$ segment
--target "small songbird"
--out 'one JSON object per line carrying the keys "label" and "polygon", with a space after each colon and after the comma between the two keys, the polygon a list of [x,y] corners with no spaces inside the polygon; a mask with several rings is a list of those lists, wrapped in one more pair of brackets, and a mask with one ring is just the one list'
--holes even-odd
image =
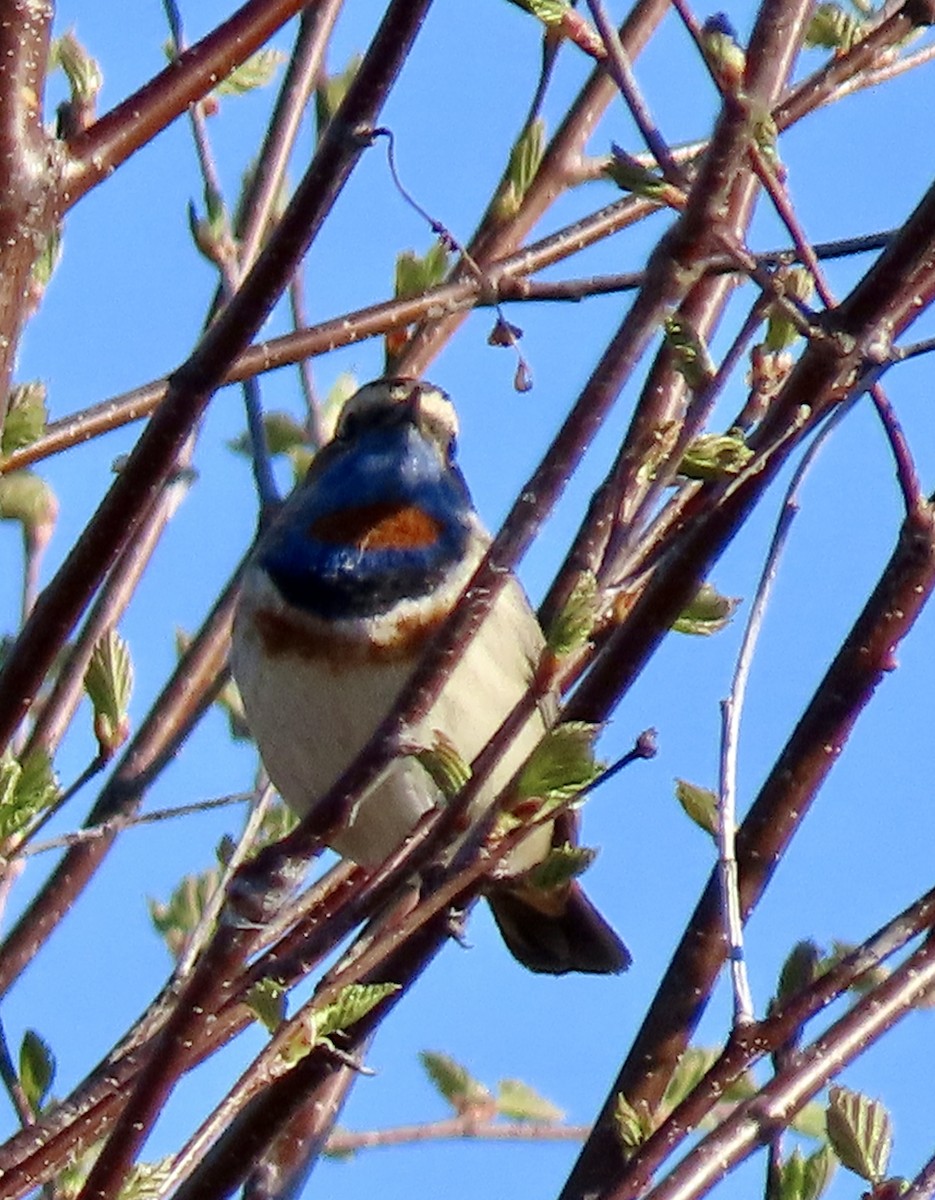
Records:
{"label": "small songbird", "polygon": [[[454,458],[458,421],[447,394],[422,380],[380,379],[361,388],[344,406],[333,440],[316,455],[306,477],[260,539],[248,563],[234,624],[231,664],[250,727],[271,780],[289,806],[300,815],[307,813],[357,756],[393,706],[421,658],[427,644],[456,603],[490,542]],[[478,754],[528,688],[545,645],[543,635],[519,583],[511,577],[425,717],[408,731],[413,745],[430,747],[442,738],[466,764]],[[533,887],[522,876],[549,855],[552,827],[541,824],[508,855],[487,895],[504,940],[515,957],[533,971],[610,973],[625,969],[631,960],[625,946],[574,882],[546,889]],[[405,840],[422,815],[442,801],[442,793],[417,757],[396,759],[358,803],[347,823],[329,843],[336,852],[364,866],[378,865]],[[555,704],[551,698],[534,711],[480,791],[468,819],[477,818],[504,789],[551,725]]]}

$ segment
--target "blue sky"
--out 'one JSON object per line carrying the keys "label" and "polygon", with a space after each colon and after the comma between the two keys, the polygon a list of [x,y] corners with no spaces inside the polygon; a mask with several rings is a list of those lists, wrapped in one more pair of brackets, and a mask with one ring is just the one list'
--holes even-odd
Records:
{"label": "blue sky", "polygon": [[[472,918],[469,953],[452,944],[382,1030],[371,1056],[377,1075],[358,1085],[341,1124],[364,1128],[439,1118],[445,1111],[416,1063],[419,1049],[444,1049],[485,1080],[524,1078],[582,1123],[600,1105],[712,865],[712,843],[685,819],[672,796],[676,776],[711,786],[717,779],[719,701],[726,693],[747,607],[743,602],[733,626],[714,639],[669,638],[616,714],[601,748],[612,759],[650,724],[659,730],[659,756],[622,774],[587,806],[585,838],[603,849],[587,885],[634,951],[632,971],[617,979],[549,979],[525,975],[502,949],[486,911]],[[166,373],[189,353],[214,289],[214,273],[191,246],[184,208],[202,193],[187,125],[180,121],[85,199],[68,218],[62,265],[23,341],[17,376],[46,380],[54,418]],[[748,950],[755,1001],[762,1013],[787,950],[800,938],[859,940],[930,886],[933,838],[931,664],[935,655],[935,615],[924,613],[821,795],[748,930]],[[836,433],[809,477],[755,663],[742,730],[740,804],[748,803],[888,556],[901,513],[892,467],[878,423],[862,404]],[[236,826],[237,815],[212,813],[127,833],[73,913],[7,1000],[2,1015],[12,1043],[31,1025],[51,1043],[59,1061],[59,1093],[75,1084],[133,1020],[165,978],[169,958],[150,927],[145,898],[165,898],[180,876],[210,864],[219,835]],[[396,132],[398,166],[408,189],[461,238],[469,235],[521,119],[539,67],[534,22],[499,0],[436,7],[382,119]],[[510,352],[488,348],[489,313],[472,316],[429,373],[460,407],[462,465],[484,519],[495,528],[542,453],[629,301],[613,295],[575,306],[515,306],[506,313],[526,330],[522,345],[536,381],[532,392],[515,394]],[[883,229],[902,222],[932,175],[931,68],[810,118],[780,144],[793,196],[813,240]],[[199,478],[167,533],[121,628],[133,651],[137,682],[132,714],[138,724],[174,660],[174,629],[195,629],[252,536],[255,506],[248,467],[224,447],[244,427],[239,394],[228,388],[213,402],[195,455]],[[430,1195],[524,1199],[554,1194],[575,1155],[572,1147],[465,1144],[380,1151],[320,1167],[319,1193],[343,1197]],[[396,253],[428,248],[432,235],[394,192],[380,146],[366,154],[305,267],[311,317],[325,318],[389,295]],[[844,1077],[889,1103],[897,1125],[893,1170],[910,1176],[929,1155],[935,1087],[932,1016],[916,1013]],[[58,31],[73,28],[104,68],[103,108],[109,108],[163,65],[164,20],[156,0],[125,0],[119,19],[98,4],[70,0],[59,5]],[[638,75],[663,132],[675,142],[703,135],[714,110],[714,95],[673,17],[638,64]],[[248,748],[230,743],[222,717],[211,713],[149,795],[146,807],[159,808],[241,790],[252,780],[255,760]],[[47,578],[108,487],[113,460],[133,444],[132,427],[42,465],[62,507],[45,568]],[[533,599],[540,596],[624,428],[634,394],[629,388],[520,573]],[[253,1031],[179,1088],[147,1148],[153,1157],[173,1148],[263,1042]],[[929,491],[935,484],[935,426],[925,359],[886,379]],[[231,197],[262,130],[268,94],[225,102],[209,131]],[[720,591],[748,601],[753,591],[782,493],[775,487],[712,575]],[[572,273],[639,269],[659,221],[592,249]],[[383,345],[374,341],[331,354],[314,363],[322,391],[345,371],[364,381],[380,373]],[[365,45],[380,5],[352,0],[335,37],[331,70]],[[0,526],[0,613],[8,630],[16,621],[18,533]],[[571,47],[564,51],[544,115],[555,124],[590,65]],[[591,184],[555,207],[548,230],[615,197],[610,184]],[[614,141],[637,149],[631,120],[617,103],[591,144],[597,154]],[[267,405],[300,411],[295,377],[283,370],[262,384]],[[225,4],[202,0],[184,13],[192,41],[229,11]],[[68,739],[56,765],[65,781],[88,761],[89,733]],[[722,988],[702,1024],[701,1043],[723,1039],[730,1010]],[[52,863],[33,859],[11,900],[7,925]],[[727,1196],[761,1187],[762,1167],[754,1164],[722,1187]],[[750,238],[756,248],[783,242],[765,209]],[[739,378],[711,424],[720,429],[741,402]],[[80,823],[90,792],[56,823],[61,831]],[[861,263],[828,268],[842,293]],[[729,12],[743,33],[754,6],[736,3]],[[831,1195],[853,1194],[855,1181],[841,1175]]]}

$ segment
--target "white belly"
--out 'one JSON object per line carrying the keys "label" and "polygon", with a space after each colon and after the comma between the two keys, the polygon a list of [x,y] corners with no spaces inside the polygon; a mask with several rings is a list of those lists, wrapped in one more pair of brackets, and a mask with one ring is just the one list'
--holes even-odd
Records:
{"label": "white belly", "polygon": [[[269,589],[260,581],[247,582],[235,624],[231,666],[243,699],[246,715],[269,776],[287,804],[304,815],[352,762],[390,710],[414,668],[412,661],[351,662],[335,665],[331,658],[287,652],[263,653],[253,616],[257,604],[269,602]],[[410,732],[413,743],[430,746],[437,731],[447,736],[464,762],[471,763],[527,689],[542,642],[541,632],[517,583],[508,585],[426,717]],[[426,811],[438,803],[439,792],[419,763],[410,758],[397,761],[359,803],[346,829],[330,843],[337,852],[367,866],[381,862],[399,845]],[[507,783],[542,735],[545,722],[537,709],[482,788],[473,812],[480,813]],[[546,855],[551,838],[548,828],[537,830],[510,858],[507,871],[523,871]]]}

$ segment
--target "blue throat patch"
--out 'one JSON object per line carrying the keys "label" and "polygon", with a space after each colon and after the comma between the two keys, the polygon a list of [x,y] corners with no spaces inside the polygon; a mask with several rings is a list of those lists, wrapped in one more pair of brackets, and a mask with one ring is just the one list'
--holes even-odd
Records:
{"label": "blue throat patch", "polygon": [[389,611],[398,601],[428,596],[464,556],[470,529],[471,498],[460,472],[453,464],[442,462],[436,451],[411,424],[371,430],[348,443],[333,442],[315,459],[296,502],[270,530],[260,549],[259,561],[288,603],[325,619],[374,616]]}

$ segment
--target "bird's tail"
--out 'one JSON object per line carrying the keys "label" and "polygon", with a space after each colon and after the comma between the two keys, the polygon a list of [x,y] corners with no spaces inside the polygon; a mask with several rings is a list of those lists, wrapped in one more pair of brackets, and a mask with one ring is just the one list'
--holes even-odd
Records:
{"label": "bird's tail", "polygon": [[518,883],[500,884],[489,892],[487,897],[500,932],[511,954],[530,971],[557,975],[572,972],[606,974],[617,973],[629,968],[631,956],[626,946],[587,897],[580,885],[573,881],[564,887],[546,891]]}

